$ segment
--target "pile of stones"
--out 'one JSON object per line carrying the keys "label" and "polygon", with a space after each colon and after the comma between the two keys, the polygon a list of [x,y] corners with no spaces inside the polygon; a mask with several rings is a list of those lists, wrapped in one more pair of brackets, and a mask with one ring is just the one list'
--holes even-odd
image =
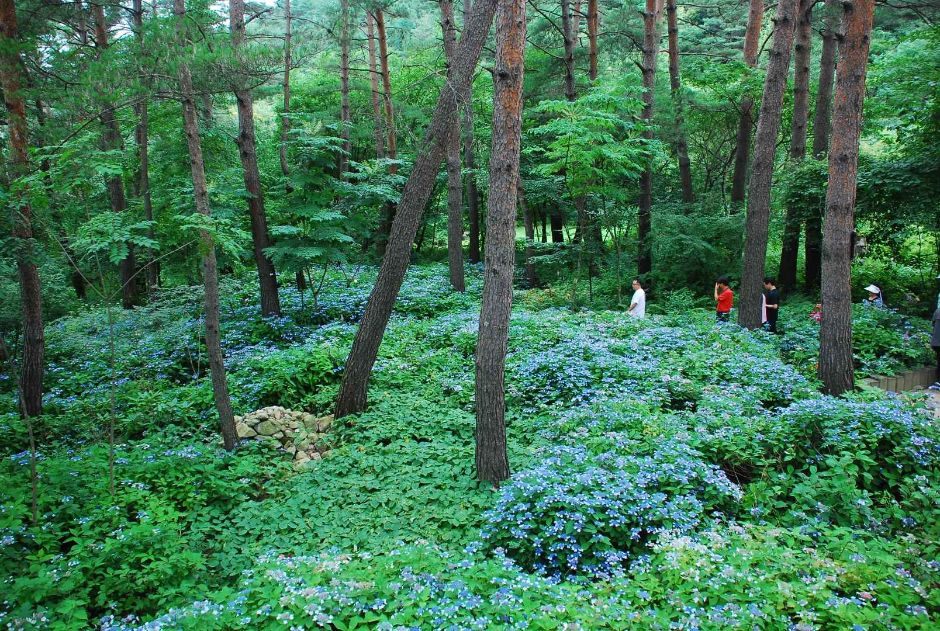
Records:
{"label": "pile of stones", "polygon": [[329,453],[325,438],[334,420],[333,415],[318,417],[305,412],[290,410],[276,405],[257,410],[246,415],[235,417],[237,435],[240,440],[273,440],[278,442],[281,449],[293,457],[295,468],[300,468],[312,460],[319,460]]}

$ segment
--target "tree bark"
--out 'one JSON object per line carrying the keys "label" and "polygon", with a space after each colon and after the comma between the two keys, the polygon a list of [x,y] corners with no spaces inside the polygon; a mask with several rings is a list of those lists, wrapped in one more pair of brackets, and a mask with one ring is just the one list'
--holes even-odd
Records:
{"label": "tree bark", "polygon": [[[644,16],[644,32],[642,74],[644,92],[642,97],[644,105],[641,116],[647,128],[643,136],[649,141],[653,140],[652,127],[654,104],[655,75],[660,42],[659,23],[661,8],[660,0],[646,0]],[[640,193],[638,217],[638,275],[648,274],[652,269],[651,242],[652,172],[652,154],[645,158],[646,163],[640,177]]]}
{"label": "tree bark", "polygon": [[516,204],[519,179],[523,77],[523,61],[526,29],[525,0],[499,0],[496,40],[492,135],[483,293],[476,356],[476,467],[478,479],[496,484],[510,476],[506,444],[504,379],[514,272]]}
{"label": "tree bark", "polygon": [[681,87],[679,64],[678,33],[677,11],[676,0],[667,0],[668,39],[669,57],[670,84],[675,110],[676,151],[678,162],[683,202],[692,203],[694,199],[691,170],[687,141],[685,136],[683,114],[684,104]]}
{"label": "tree bark", "polygon": [[833,131],[829,162],[829,181],[827,190],[822,259],[822,293],[823,315],[820,332],[819,376],[826,392],[837,396],[854,388],[854,368],[852,346],[851,296],[851,247],[854,223],[859,145],[873,14],[874,0],[854,0],[843,4],[845,34],[841,41],[833,110],[833,115],[838,124]]}
{"label": "tree bark", "polygon": [[336,408],[336,417],[362,411],[366,407],[368,382],[377,353],[410,259],[411,248],[444,155],[449,134],[453,132],[451,118],[457,107],[456,95],[470,83],[493,17],[497,0],[476,0],[466,21],[464,31],[457,46],[455,61],[448,70],[447,83],[441,91],[429,127],[416,155],[414,166],[402,193],[402,202],[393,224],[386,253],[346,364]]}
{"label": "tree bark", "polygon": [[[800,0],[794,47],[794,69],[793,108],[789,157],[794,165],[800,163],[805,157],[809,103],[810,59],[812,45],[811,38],[811,20],[813,0]],[[783,239],[777,285],[785,291],[792,291],[796,286],[797,261],[799,248],[802,209],[791,205],[787,208],[785,217]]]}
{"label": "tree bark", "polygon": [[[387,43],[384,15],[382,9],[375,9],[374,14],[379,47],[379,57],[383,86],[385,117],[385,126],[387,133],[387,157],[392,160],[397,159],[397,139],[391,90]],[[381,222],[379,237],[376,242],[377,253],[380,257],[385,255],[392,224],[397,213],[396,204],[387,203],[384,208],[383,218]],[[391,164],[388,171],[393,175],[397,174],[398,169],[397,165]]]}
{"label": "tree bark", "polygon": [[[731,203],[733,211],[741,206],[745,199],[745,194],[749,161],[751,130],[753,123],[753,100],[748,96],[744,96],[740,104],[741,112],[737,135],[734,167],[732,179]],[[759,54],[759,41],[764,10],[764,0],[750,0],[749,13],[745,36],[744,49],[744,63],[751,68],[756,68]]]}
{"label": "tree bark", "polygon": [[[290,128],[290,77],[292,62],[292,17],[290,0],[284,0],[285,30],[284,69],[282,84],[283,100],[283,111],[281,119],[281,126],[279,152],[279,157],[282,174],[286,177],[290,174],[288,159],[287,146]],[[292,192],[292,188],[288,182],[287,187],[287,193]]]}
{"label": "tree bark", "polygon": [[[842,5],[836,0],[827,0],[825,7],[825,24],[822,34],[823,41],[820,62],[820,69],[813,129],[813,157],[821,160],[827,156],[831,123],[830,118],[833,86],[836,68],[836,60],[838,45],[838,33],[842,19]],[[822,263],[822,207],[812,207],[807,210],[805,241],[805,281],[807,288],[811,290],[819,287]]]}
{"label": "tree bark", "polygon": [[[236,86],[235,92],[239,126],[239,131],[236,141],[243,170],[243,177],[248,197],[248,208],[251,226],[254,257],[259,280],[261,312],[263,316],[280,315],[280,308],[275,267],[264,251],[270,244],[263,195],[257,158],[253,111],[253,99],[251,91],[240,86]],[[245,44],[244,0],[230,0],[230,23],[232,42],[237,56]]]}
{"label": "tree bark", "polygon": [[[461,158],[460,153],[460,130],[459,111],[455,111],[451,122],[453,129],[447,142],[445,163],[448,177],[447,187],[448,193],[448,256],[450,281],[454,289],[459,292],[465,291],[465,282],[462,245],[463,235]],[[453,63],[456,46],[456,27],[452,0],[441,0],[442,28],[444,49],[448,67]],[[458,107],[465,104],[461,102]]]}
{"label": "tree bark", "polygon": [[589,77],[592,82],[596,80],[598,75],[598,41],[599,19],[598,0],[588,0],[588,10],[587,21],[589,44]]}
{"label": "tree bark", "polygon": [[349,83],[349,0],[340,0],[341,27],[340,44],[341,113],[341,137],[343,141],[343,151],[340,157],[339,173],[340,179],[345,179],[345,174],[348,169],[348,164],[351,153],[350,132],[351,122],[350,118]]}
{"label": "tree bark", "polygon": [[[203,255],[203,275],[204,279],[206,342],[215,403],[220,419],[221,432],[225,449],[231,451],[236,447],[237,437],[226,377],[220,341],[220,326],[218,272],[213,237],[208,231],[201,231],[201,247]],[[191,75],[187,61],[183,61],[179,67],[179,77],[183,117],[191,168],[195,206],[197,212],[207,217],[211,215],[199,130],[199,125]],[[188,46],[189,39],[187,35],[184,0],[174,0],[174,9],[181,46]]]}
{"label": "tree bark", "polygon": [[[479,194],[477,189],[475,169],[473,106],[472,99],[472,79],[467,85],[463,102],[463,132],[464,154],[464,166],[467,171],[466,188],[469,226],[468,237],[468,256],[470,263],[479,263],[481,259],[480,242],[479,209]],[[464,0],[463,7],[464,24],[467,24],[471,9],[471,0]]]}
{"label": "tree bark", "polygon": [[[119,263],[119,273],[122,295],[122,306],[126,309],[132,308],[137,298],[136,285],[134,274],[135,263],[133,245],[128,243],[128,256]],[[102,146],[105,151],[123,151],[123,138],[113,109],[109,102],[100,116],[103,129],[102,134]],[[96,58],[100,58],[109,47],[107,27],[102,4],[93,3],[90,5],[94,21]],[[127,210],[126,194],[122,175],[112,175],[105,178],[112,212],[123,213]]]}
{"label": "tree bark", "polygon": [[[13,194],[8,202],[12,210],[12,232],[20,291],[24,332],[20,379],[21,401],[20,410],[27,418],[42,415],[42,391],[44,367],[44,335],[40,278],[35,262],[35,252],[32,225],[32,210],[28,196],[21,186],[12,186]],[[0,82],[7,114],[7,131],[11,152],[11,174],[16,178],[26,178],[31,171],[28,153],[28,131],[25,104],[20,91],[24,82],[21,72],[22,63],[19,52],[20,42],[14,0],[0,0]]]}
{"label": "tree bark", "polygon": [[797,16],[797,0],[780,0],[777,5],[773,41],[764,86],[755,138],[754,157],[748,192],[743,267],[741,279],[741,296],[738,322],[743,327],[754,329],[762,325],[762,307],[763,285],[770,213],[770,195],[777,139]]}
{"label": "tree bark", "polygon": [[[136,182],[137,195],[142,199],[145,217],[148,222],[153,222],[154,218],[149,173],[149,104],[148,99],[144,98],[137,107],[138,121],[135,135],[138,154],[138,170]],[[133,0],[133,19],[135,34],[142,54],[144,49],[143,30],[143,7],[142,0]],[[147,285],[150,290],[159,286],[159,263],[156,256],[156,250],[151,250],[146,265],[146,273]],[[155,231],[152,225],[148,230],[148,237],[152,240],[156,240]],[[141,79],[143,83],[147,84],[145,73],[141,72]]]}
{"label": "tree bark", "polygon": [[385,158],[384,129],[380,92],[378,86],[378,75],[376,56],[376,46],[372,14],[367,11],[366,15],[369,61],[369,69],[374,122],[374,138],[376,157],[380,159]]}
{"label": "tree bark", "polygon": [[561,0],[561,8],[562,30],[564,42],[564,68],[565,96],[567,101],[574,101],[576,97],[574,74],[574,56],[575,40],[576,34],[573,29],[570,0]]}

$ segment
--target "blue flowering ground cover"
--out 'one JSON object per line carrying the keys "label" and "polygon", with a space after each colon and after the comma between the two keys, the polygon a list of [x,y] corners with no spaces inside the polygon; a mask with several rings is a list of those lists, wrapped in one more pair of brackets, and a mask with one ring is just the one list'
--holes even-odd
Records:
{"label": "blue flowering ground cover", "polygon": [[[0,382],[0,626],[17,629],[594,629],[934,629],[940,625],[940,429],[917,403],[869,391],[841,399],[820,395],[809,363],[814,327],[794,318],[784,338],[717,325],[705,310],[635,320],[613,311],[575,311],[550,305],[538,291],[517,292],[507,362],[508,438],[513,477],[496,491],[473,482],[473,366],[481,277],[471,273],[467,295],[451,293],[443,266],[412,268],[374,369],[367,412],[334,423],[329,456],[296,473],[285,455],[262,443],[243,444],[234,455],[220,449],[200,329],[198,288],[168,290],[149,306],[115,316],[116,365],[109,364],[107,316],[101,309],[76,314],[48,326],[50,369],[45,417],[36,421],[38,521],[32,524],[28,442],[7,382]],[[346,268],[330,272],[316,301],[283,287],[284,317],[260,319],[247,282],[224,288],[223,335],[234,405],[239,413],[273,404],[320,413],[329,411],[375,270]],[[865,338],[898,345],[897,364],[920,361],[921,324],[863,311],[857,315]],[[111,455],[106,438],[112,421],[117,440]],[[866,351],[855,352],[866,371]]]}

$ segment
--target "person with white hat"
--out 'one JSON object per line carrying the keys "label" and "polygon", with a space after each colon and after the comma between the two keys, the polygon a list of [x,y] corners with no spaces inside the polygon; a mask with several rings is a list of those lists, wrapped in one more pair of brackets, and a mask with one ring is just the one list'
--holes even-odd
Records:
{"label": "person with white hat", "polygon": [[877,285],[871,284],[864,289],[870,294],[867,299],[863,300],[863,304],[870,305],[868,306],[884,307],[884,303],[881,289]]}

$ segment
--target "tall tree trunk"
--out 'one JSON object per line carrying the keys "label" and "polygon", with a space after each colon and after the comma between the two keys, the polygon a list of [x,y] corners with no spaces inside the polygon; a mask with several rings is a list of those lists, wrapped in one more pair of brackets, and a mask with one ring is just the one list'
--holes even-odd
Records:
{"label": "tall tree trunk", "polygon": [[592,82],[596,80],[598,75],[598,41],[599,19],[598,0],[588,0],[588,10],[587,21],[589,44],[589,77]]}
{"label": "tall tree trunk", "polygon": [[681,86],[679,63],[677,8],[676,0],[667,0],[668,37],[670,82],[675,111],[676,150],[678,161],[683,202],[690,203],[694,201],[694,197],[690,162],[688,154],[688,147],[685,135],[683,115],[684,104]]}
{"label": "tall tree trunk", "polygon": [[[468,210],[468,260],[474,264],[479,263],[481,259],[480,240],[479,208],[480,204],[476,180],[476,170],[474,146],[474,128],[472,90],[472,79],[468,84],[462,99],[464,159],[464,167],[468,172],[466,182],[466,190]],[[464,24],[467,24],[471,9],[471,0],[463,0],[463,14]]]}
{"label": "tall tree trunk", "polygon": [[[830,115],[838,45],[838,37],[843,11],[841,3],[836,0],[827,0],[825,6],[825,24],[822,33],[823,40],[820,61],[820,68],[813,129],[813,158],[821,160],[827,156],[830,131]],[[805,243],[805,281],[807,288],[811,290],[819,287],[822,267],[822,207],[807,208]]]}
{"label": "tall tree trunk", "polygon": [[[661,8],[660,0],[646,0],[644,16],[644,32],[642,74],[644,92],[642,97],[644,105],[641,116],[647,128],[643,136],[649,141],[653,140],[652,126],[654,105],[655,76],[660,42],[659,23]],[[652,154],[645,158],[645,165],[640,177],[640,193],[638,217],[638,274],[648,274],[652,269],[651,240],[652,174]]]}
{"label": "tall tree trunk", "polygon": [[[238,442],[226,377],[220,341],[220,326],[218,273],[214,242],[210,232],[203,230],[201,234],[201,247],[203,254],[203,274],[204,280],[206,343],[215,403],[220,419],[221,432],[225,449],[232,451]],[[191,168],[195,206],[197,212],[207,217],[211,215],[199,130],[199,125],[191,75],[187,61],[183,61],[179,67],[179,77],[183,117]],[[174,9],[181,46],[188,46],[189,40],[186,23],[184,0],[174,0]]]}
{"label": "tall tree trunk", "polygon": [[349,47],[350,43],[349,30],[349,0],[340,0],[341,25],[340,46],[341,112],[341,137],[343,141],[343,152],[340,157],[339,174],[341,179],[345,179],[345,174],[348,169],[348,162],[351,154],[350,131],[351,126],[349,96]]}
{"label": "tall tree trunk", "polygon": [[[132,308],[137,296],[134,274],[135,263],[133,246],[128,243],[128,256],[119,263],[120,280],[122,291],[122,306],[126,309]],[[123,151],[123,138],[113,109],[109,103],[99,117],[103,126],[102,139],[103,148],[108,151]],[[100,58],[104,52],[109,47],[106,21],[102,4],[92,3],[91,8],[94,20],[96,57]],[[124,213],[127,207],[124,183],[121,175],[106,176],[106,182],[112,211],[116,213]]]}
{"label": "tall tree trunk", "polygon": [[[800,0],[794,47],[794,68],[793,107],[790,150],[789,155],[794,165],[802,161],[806,153],[806,138],[809,104],[810,58],[812,45],[811,38],[811,18],[814,1],[808,0]],[[783,240],[777,284],[785,291],[792,291],[796,286],[797,263],[799,248],[802,208],[791,205],[786,211],[784,226]]]}
{"label": "tall tree trunk", "polygon": [[[20,409],[28,418],[42,414],[42,386],[44,367],[44,335],[40,279],[36,265],[32,223],[32,211],[26,191],[17,186],[13,188],[18,194],[7,202],[12,209],[12,233],[20,291],[24,332],[20,380],[22,399]],[[0,0],[0,82],[7,113],[7,131],[11,152],[11,175],[22,179],[30,174],[28,150],[28,131],[25,106],[20,90],[25,82],[21,75],[20,42],[14,0]]]}
{"label": "tall tree trunk", "polygon": [[[137,195],[142,199],[145,217],[148,222],[153,222],[154,218],[149,173],[149,104],[148,99],[144,98],[137,107],[138,121],[135,135],[138,154],[138,170],[136,182]],[[142,54],[144,49],[143,30],[143,7],[142,0],[133,0],[133,18],[135,34]],[[153,289],[159,285],[159,264],[155,250],[151,250],[148,257],[146,276],[148,288]],[[152,240],[156,240],[155,231],[152,225],[148,229],[148,237]],[[145,73],[141,71],[141,79],[148,87]]]}
{"label": "tall tree trunk", "polygon": [[476,467],[478,479],[496,484],[510,476],[506,443],[504,379],[514,272],[516,204],[519,176],[523,79],[523,61],[526,31],[525,0],[499,0],[496,40],[492,135],[485,258],[484,282],[476,357]]}
{"label": "tall tree trunk", "polygon": [[[738,127],[732,183],[731,199],[732,209],[735,210],[744,204],[749,159],[751,132],[753,124],[753,100],[748,96],[744,96],[740,105],[741,113]],[[759,54],[759,41],[764,10],[764,0],[750,0],[749,13],[744,42],[744,63],[751,68],[756,68]]]}
{"label": "tall tree trunk", "polygon": [[[387,133],[387,157],[393,160],[397,159],[397,137],[394,116],[394,109],[392,100],[387,42],[384,14],[381,9],[375,9],[374,14],[379,47],[379,57],[383,86],[385,114],[385,125]],[[376,242],[377,252],[381,257],[385,255],[392,224],[397,213],[396,204],[389,203],[384,206],[384,215],[381,223],[379,237]],[[398,166],[392,163],[389,170],[392,175],[397,174]]]}
{"label": "tall tree trunk", "polygon": [[[281,126],[279,152],[279,157],[282,174],[286,177],[290,174],[288,159],[287,146],[290,128],[290,77],[292,62],[292,17],[290,0],[284,0],[285,34],[284,59],[284,71],[282,83],[283,99],[283,111],[281,119]],[[287,187],[287,193],[292,192],[292,188],[288,182]]]}
{"label": "tall tree trunk", "polygon": [[822,302],[824,310],[820,333],[820,350],[818,374],[828,394],[839,395],[854,388],[854,370],[852,345],[851,298],[851,255],[859,146],[874,4],[874,0],[854,0],[844,4],[844,36],[841,41],[833,109],[833,115],[838,124],[834,127],[829,158],[829,176],[823,237],[822,270]]}
{"label": "tall tree trunk", "polygon": [[[263,196],[257,159],[253,111],[253,98],[250,90],[238,85],[235,91],[239,125],[239,133],[236,140],[243,169],[243,176],[246,190],[248,194],[248,208],[251,226],[254,257],[259,279],[261,311],[262,315],[281,315],[275,267],[264,251],[270,244]],[[237,54],[245,45],[244,0],[230,0],[230,22],[232,41]]]}
{"label": "tall tree trunk", "polygon": [[[450,281],[455,290],[461,292],[465,291],[465,283],[462,244],[463,238],[462,189],[460,145],[460,128],[459,111],[455,111],[451,122],[453,129],[447,142],[445,163],[448,177],[447,187],[448,193],[448,256]],[[456,25],[454,21],[454,12],[451,0],[440,0],[444,49],[448,67],[453,63],[456,46]],[[465,105],[458,102],[458,107]]]}
{"label": "tall tree trunk", "polygon": [[532,210],[525,200],[524,188],[521,176],[518,179],[518,203],[521,208],[523,217],[525,236],[525,262],[526,276],[529,287],[532,288],[539,286],[539,279],[533,262],[535,237],[535,226]]}
{"label": "tall tree trunk", "polygon": [[411,248],[443,158],[449,134],[453,132],[451,118],[457,107],[457,94],[466,89],[472,77],[495,12],[496,0],[476,0],[466,21],[453,63],[448,70],[447,82],[440,94],[428,129],[416,155],[414,166],[402,193],[400,207],[393,224],[386,253],[346,364],[336,408],[336,417],[362,411],[366,407],[368,382],[381,341],[410,260]]}
{"label": "tall tree trunk", "polygon": [[378,87],[379,74],[376,59],[376,46],[372,14],[367,11],[366,16],[369,60],[369,69],[374,121],[374,138],[376,157],[380,159],[385,158],[384,127],[380,93]]}
{"label": "tall tree trunk", "polygon": [[738,322],[743,327],[754,329],[762,325],[762,300],[770,211],[770,194],[782,104],[785,90],[797,16],[797,0],[779,0],[776,11],[774,35],[764,85],[755,139],[754,156],[748,193],[743,266],[741,281],[741,296]]}
{"label": "tall tree trunk", "polygon": [[565,96],[568,101],[574,101],[576,97],[574,73],[574,53],[576,33],[574,32],[571,13],[570,0],[561,0],[561,8],[562,30],[564,41],[564,68]]}

